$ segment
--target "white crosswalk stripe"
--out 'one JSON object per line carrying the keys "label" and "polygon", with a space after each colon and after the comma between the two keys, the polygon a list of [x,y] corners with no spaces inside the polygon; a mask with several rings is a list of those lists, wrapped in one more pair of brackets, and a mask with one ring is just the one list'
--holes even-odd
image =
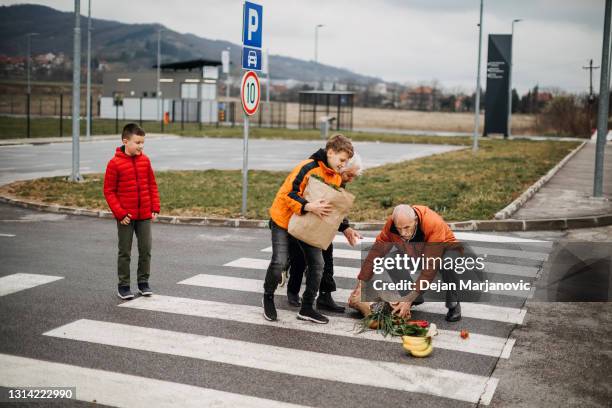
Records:
{"label": "white crosswalk stripe", "polygon": [[49,331],[43,335],[54,337],[198,359],[269,371],[318,379],[431,395],[473,403],[480,403],[487,405],[490,401],[498,382],[496,378],[465,373],[443,369],[437,369],[406,364],[376,361],[352,357],[322,353],[229,339],[143,327],[82,319]]}
{"label": "white crosswalk stripe", "polygon": [[63,277],[38,274],[21,273],[17,273],[1,277],[0,278],[0,296],[4,296],[49,283],[63,279]]}
{"label": "white crosswalk stripe", "polygon": [[[488,273],[525,277],[529,277],[529,278],[537,276],[539,269],[538,267],[532,267],[516,265],[495,263],[491,262],[485,262],[485,272]],[[261,270],[266,270],[270,262],[270,259],[263,259],[243,257],[227,263],[223,266]],[[356,279],[359,273],[360,268],[334,265],[334,276],[343,278]]]}
{"label": "white crosswalk stripe", "polygon": [[[538,261],[546,261],[549,255],[545,253],[518,250],[512,249],[490,248],[470,247],[477,255],[485,257],[489,255],[496,256],[511,257],[513,258],[526,259]],[[340,249],[334,248],[333,257],[359,260],[362,259],[362,251],[349,249]],[[260,250],[263,252],[272,252],[272,246]]]}
{"label": "white crosswalk stripe", "polygon": [[[368,331],[356,334],[356,326],[357,320],[344,317],[333,316],[327,325],[319,325],[295,319],[297,313],[277,308],[278,321],[272,323],[262,318],[262,307],[167,296],[157,295],[151,298],[141,297],[129,302],[122,303],[120,307],[124,308],[144,310],[226,320],[230,321],[310,332],[353,338],[399,343],[400,339],[391,337],[384,337],[374,331]],[[459,331],[438,329],[438,334],[435,338],[434,345],[438,348],[494,357],[509,358],[513,343],[504,338],[474,333],[467,339],[461,339]]]}
{"label": "white crosswalk stripe", "polygon": [[204,403],[208,406],[233,408],[234,407],[298,407],[298,405],[211,389],[114,372],[3,354],[0,354],[0,386],[8,388],[23,387],[25,383],[29,387],[76,387],[75,399],[110,406],[132,408],[141,408],[158,407],[163,408],[186,407],[201,408]]}
{"label": "white crosswalk stripe", "polygon": [[[528,243],[537,244],[538,247],[551,247],[553,242],[538,240],[509,236],[477,233],[461,232],[453,232],[457,240],[464,241],[489,242],[500,243]],[[347,241],[343,235],[336,235],[334,238],[334,243],[346,243]],[[361,242],[370,243],[375,241],[375,238],[371,237],[364,237]]]}
{"label": "white crosswalk stripe", "polygon": [[[220,289],[242,291],[256,293],[263,293],[263,280],[249,279],[218,275],[200,274],[177,283],[182,284]],[[462,302],[461,307],[463,316],[472,318],[498,321],[506,323],[518,324],[522,324],[526,313],[526,309],[520,309],[476,303]],[[426,302],[423,304],[415,307],[416,310],[437,314],[446,314],[447,310],[443,302]],[[339,299],[346,299],[350,296],[351,290],[345,289],[338,289],[335,293]]]}

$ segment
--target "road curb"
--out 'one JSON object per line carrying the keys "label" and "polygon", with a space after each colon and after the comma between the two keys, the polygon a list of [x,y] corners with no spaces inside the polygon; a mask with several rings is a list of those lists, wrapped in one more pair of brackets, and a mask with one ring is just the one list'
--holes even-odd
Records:
{"label": "road curb", "polygon": [[[34,138],[6,139],[0,140],[0,147],[9,146],[35,145],[39,145],[59,143],[72,143],[72,136],[66,136],[64,137]],[[90,142],[114,140],[120,142],[120,137],[117,133],[112,135],[96,135],[89,139],[83,136],[79,138],[80,142],[85,143]],[[179,137],[181,137],[174,134],[164,134],[151,132],[153,133],[147,133],[147,138]]]}
{"label": "road curb", "polygon": [[548,172],[533,184],[511,203],[507,206],[495,214],[494,218],[497,220],[505,220],[510,218],[515,213],[545,185],[566,163],[586,145],[587,141],[584,141],[577,147],[568,154]]}
{"label": "road curb", "polygon": [[[598,227],[612,225],[612,213],[600,215],[583,217],[544,219],[520,220],[513,219],[499,220],[474,220],[448,223],[452,230],[457,231],[509,232],[518,231],[560,230]],[[268,228],[268,220],[261,220],[230,218],[198,217],[188,217],[159,215],[156,222],[169,224],[239,228]],[[54,213],[112,219],[112,212],[48,204],[19,199],[12,196],[0,195],[0,202],[9,204],[28,209]],[[382,222],[356,222],[351,224],[355,229],[363,231],[380,231],[385,224]]]}

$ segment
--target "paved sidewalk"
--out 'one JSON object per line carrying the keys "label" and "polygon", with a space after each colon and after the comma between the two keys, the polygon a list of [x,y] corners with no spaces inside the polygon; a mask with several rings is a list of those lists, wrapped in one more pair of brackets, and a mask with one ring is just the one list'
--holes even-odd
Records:
{"label": "paved sidewalk", "polygon": [[578,217],[608,214],[612,213],[612,143],[607,143],[605,152],[604,167],[604,198],[592,198],[593,186],[595,154],[595,143],[591,142],[586,144],[581,150],[568,161],[564,167],[519,210],[511,217],[517,219],[541,219]]}

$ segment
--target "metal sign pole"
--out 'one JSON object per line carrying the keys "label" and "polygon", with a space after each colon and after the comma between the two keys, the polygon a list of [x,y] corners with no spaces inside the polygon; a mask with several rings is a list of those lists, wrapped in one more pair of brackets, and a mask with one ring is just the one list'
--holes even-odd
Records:
{"label": "metal sign pole", "polygon": [[243,112],[243,125],[244,123],[243,132],[243,158],[242,181],[242,202],[241,215],[246,218],[247,214],[247,204],[248,182],[248,147],[249,125],[249,118],[247,114]]}
{"label": "metal sign pole", "polygon": [[609,97],[610,71],[610,46],[611,24],[611,6],[612,0],[606,0],[605,8],[603,42],[599,102],[598,111],[596,151],[595,160],[594,185],[593,196],[598,197],[603,196],[604,153],[608,128]]}

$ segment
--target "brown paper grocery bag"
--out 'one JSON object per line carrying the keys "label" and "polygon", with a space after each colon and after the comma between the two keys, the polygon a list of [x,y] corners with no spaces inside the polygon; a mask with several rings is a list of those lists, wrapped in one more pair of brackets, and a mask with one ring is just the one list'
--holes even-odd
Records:
{"label": "brown paper grocery bag", "polygon": [[288,232],[296,238],[313,246],[324,250],[328,248],[337,232],[339,226],[342,221],[348,214],[354,202],[354,196],[341,188],[337,189],[316,178],[311,176],[304,191],[303,197],[309,202],[323,199],[329,202],[332,206],[331,214],[321,218],[315,214],[309,213],[302,215],[293,214],[289,223]]}

